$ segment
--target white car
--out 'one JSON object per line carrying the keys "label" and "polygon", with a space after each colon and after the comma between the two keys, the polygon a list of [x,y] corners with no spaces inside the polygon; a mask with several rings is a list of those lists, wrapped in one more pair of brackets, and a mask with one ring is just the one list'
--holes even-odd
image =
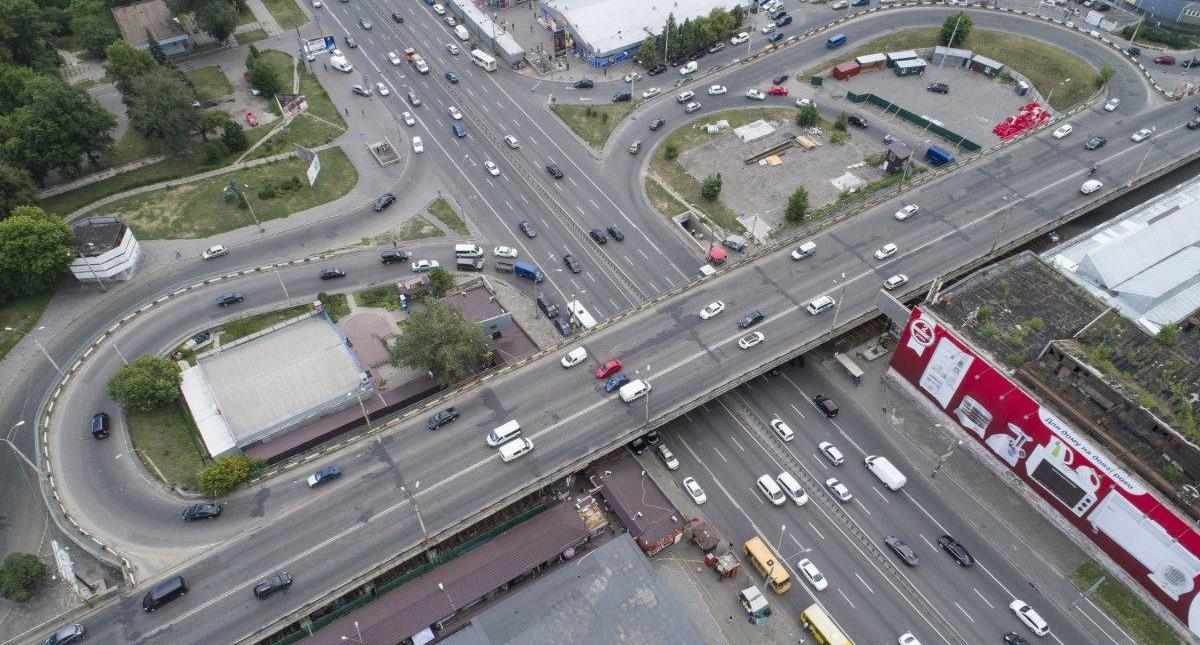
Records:
{"label": "white car", "polygon": [[769,22],[760,29],[762,34],[768,34],[774,31],[777,27],[774,22]]}
{"label": "white car", "polygon": [[828,581],[810,559],[806,558],[801,560],[797,563],[797,568],[815,590],[820,591],[828,588]]}
{"label": "white car", "polygon": [[496,164],[489,160],[484,161],[484,167],[491,176],[500,176],[500,171]]}
{"label": "white car", "polygon": [[757,331],[749,334],[739,339],[738,344],[741,349],[746,350],[751,348],[764,341],[765,337],[763,333]]}
{"label": "white car", "polygon": [[898,221],[903,221],[915,215],[919,209],[918,205],[914,204],[908,204],[896,212],[894,216]]}
{"label": "white car", "polygon": [[457,120],[462,120],[463,116],[459,109],[454,106],[450,106],[448,109],[448,112],[452,119]]}
{"label": "white car", "polygon": [[400,66],[402,61],[400,56],[394,51],[389,51],[388,56],[389,62],[394,66]]}
{"label": "white car", "polygon": [[514,136],[510,135],[506,135],[503,139],[506,145],[511,149],[515,150],[520,148],[520,145],[518,141]]}
{"label": "white car", "polygon": [[883,260],[897,253],[898,247],[893,243],[886,244],[875,252],[875,258],[879,260]]}
{"label": "white car", "polygon": [[741,32],[734,36],[730,40],[730,44],[735,46],[746,42],[749,40],[749,34],[745,32]]}
{"label": "white car", "polygon": [[920,641],[910,632],[905,632],[898,637],[897,641],[899,645],[921,645]]}
{"label": "white car", "polygon": [[770,425],[780,439],[785,442],[789,442],[793,440],[794,434],[788,425],[782,419],[774,418],[770,423]]}
{"label": "white car", "polygon": [[766,94],[760,90],[752,88],[746,91],[745,96],[748,99],[762,101],[766,100]]}
{"label": "white car", "polygon": [[896,274],[886,279],[883,284],[884,288],[888,290],[892,290],[907,283],[910,279],[904,274]]}
{"label": "white car", "polygon": [[411,127],[417,125],[414,117],[409,111],[404,111],[401,116],[406,125]]}
{"label": "white car", "polygon": [[657,87],[652,87],[643,91],[642,95],[644,99],[648,99],[656,96],[661,93],[661,89]]}
{"label": "white car", "polygon": [[685,489],[691,496],[694,502],[699,505],[704,504],[707,500],[706,496],[703,490],[693,477],[687,477],[682,482],[682,484]]}
{"label": "white car", "polygon": [[797,98],[795,101],[795,107],[800,108],[806,107],[811,105],[815,107],[815,103],[811,99],[807,98]]}
{"label": "white car", "polygon": [[679,462],[671,450],[664,444],[657,446],[656,450],[660,458],[669,471],[676,471],[679,467]]}
{"label": "white car", "polygon": [[623,81],[628,84],[641,80],[642,76],[636,72],[631,73],[627,74],[623,77]]}
{"label": "white car", "polygon": [[561,363],[564,368],[570,368],[586,360],[588,355],[586,349],[583,347],[576,347],[561,358]]}
{"label": "white car", "polygon": [[713,96],[727,94],[727,87],[720,85],[711,85],[707,91],[708,95]]}
{"label": "white car", "polygon": [[518,250],[514,248],[505,246],[498,246],[493,249],[493,256],[500,258],[517,258],[519,254]]}
{"label": "white car", "polygon": [[435,13],[439,15],[445,15],[446,11],[443,5],[439,4],[435,4],[431,7]]}
{"label": "white car", "polygon": [[677,95],[676,99],[678,103],[685,103],[691,99],[695,97],[694,92],[690,91],[684,91]]}
{"label": "white car", "polygon": [[845,503],[852,500],[852,495],[846,486],[837,479],[831,477],[825,481],[825,486],[840,502]]}
{"label": "white car", "polygon": [[819,443],[818,447],[821,453],[834,465],[842,465],[844,462],[844,456],[837,447],[828,441]]}
{"label": "white car", "polygon": [[343,56],[341,49],[336,47],[329,51],[331,51],[331,56]]}
{"label": "white car", "polygon": [[458,55],[461,51],[458,45],[453,43],[449,43],[446,48],[448,52],[452,55]]}
{"label": "white car", "polygon": [[846,0],[839,0],[831,5],[831,9],[836,10],[846,9],[849,5],[849,2]]}
{"label": "white car", "polygon": [[452,16],[448,15],[444,17],[444,21],[448,26],[453,27],[457,25],[456,19]]}
{"label": "white car", "polygon": [[1081,194],[1090,194],[1100,190],[1103,186],[1102,182],[1093,179],[1085,181],[1081,186],[1080,189]]}
{"label": "white car", "polygon": [[208,260],[227,255],[229,251],[222,245],[214,245],[202,252],[202,257],[204,260]]}
{"label": "white car", "polygon": [[695,72],[698,70],[698,63],[695,61],[690,61],[680,67],[679,72],[680,76],[686,76]]}
{"label": "white car", "polygon": [[313,8],[321,8],[323,5],[322,0],[312,0],[312,4]]}
{"label": "white car", "polygon": [[382,82],[376,82],[376,88],[381,96],[386,96],[390,95],[390,91],[388,87]]}
{"label": "white car", "polygon": [[701,320],[707,320],[717,315],[725,310],[725,304],[721,301],[714,301],[703,308],[700,313]]}
{"label": "white car", "polygon": [[417,272],[426,272],[431,270],[440,266],[439,262],[435,260],[423,260],[425,259],[416,261],[411,264],[412,271]]}
{"label": "white car", "polygon": [[698,102],[693,101],[686,104],[685,107],[685,113],[690,114],[698,111],[702,109],[702,105]]}
{"label": "white car", "polygon": [[1061,139],[1065,137],[1070,134],[1073,130],[1073,126],[1070,124],[1064,124],[1053,131],[1052,136],[1057,139]]}
{"label": "white car", "polygon": [[414,153],[418,154],[423,153],[424,149],[422,140],[420,136],[414,136],[412,140],[412,145]]}
{"label": "white car", "polygon": [[1116,111],[1121,101],[1117,98],[1113,98],[1104,104],[1104,111],[1111,112]]}
{"label": "white car", "polygon": [[1131,140],[1134,142],[1140,142],[1145,140],[1151,136],[1152,132],[1150,129],[1144,128],[1139,130],[1131,135]]}
{"label": "white car", "polygon": [[1040,636],[1046,635],[1049,631],[1047,623],[1035,610],[1022,600],[1015,599],[1009,605],[1010,609],[1015,613],[1019,620],[1034,632]]}

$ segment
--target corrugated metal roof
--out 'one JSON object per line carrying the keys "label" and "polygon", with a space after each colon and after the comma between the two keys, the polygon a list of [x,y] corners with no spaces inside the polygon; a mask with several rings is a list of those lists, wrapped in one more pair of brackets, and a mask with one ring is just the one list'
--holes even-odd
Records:
{"label": "corrugated metal roof", "polygon": [[1200,283],[1197,283],[1148,310],[1142,317],[1160,327],[1178,321],[1195,311],[1200,310]]}
{"label": "corrugated metal roof", "polygon": [[687,524],[688,518],[677,509],[650,477],[646,475],[636,460],[625,450],[618,450],[610,456],[596,462],[587,469],[586,474],[596,482],[604,486],[602,494],[613,510],[626,526],[633,537],[638,538],[646,545],[658,543]]}
{"label": "corrugated metal roof", "polygon": [[1157,298],[1193,279],[1200,274],[1200,247],[1191,246],[1186,248],[1139,273],[1128,280],[1115,286],[1113,290],[1123,294],[1132,294]]}
{"label": "corrugated metal roof", "polygon": [[206,448],[212,457],[217,457],[233,450],[236,446],[235,438],[219,408],[202,366],[197,365],[182,372],[181,379],[181,391],[203,440]]}
{"label": "corrugated metal roof", "polygon": [[1088,252],[1080,268],[1084,273],[1092,273],[1106,288],[1113,289],[1127,280],[1176,253],[1186,247],[1200,242],[1200,209],[1188,208],[1159,219],[1151,225]]}

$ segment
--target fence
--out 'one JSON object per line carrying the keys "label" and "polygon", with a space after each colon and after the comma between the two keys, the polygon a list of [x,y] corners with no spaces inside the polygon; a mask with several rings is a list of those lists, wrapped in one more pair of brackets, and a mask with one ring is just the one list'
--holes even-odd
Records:
{"label": "fence", "polygon": [[847,99],[854,103],[860,103],[867,102],[880,108],[886,113],[892,112],[901,118],[926,130],[936,134],[960,149],[969,152],[977,152],[981,150],[982,146],[947,128],[923,116],[914,113],[886,99],[879,97],[873,93],[859,94],[847,92]]}

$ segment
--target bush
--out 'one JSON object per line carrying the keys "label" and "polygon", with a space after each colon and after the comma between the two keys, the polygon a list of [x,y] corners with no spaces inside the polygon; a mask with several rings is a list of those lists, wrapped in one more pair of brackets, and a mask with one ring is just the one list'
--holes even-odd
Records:
{"label": "bush", "polygon": [[836,121],[833,126],[835,130],[842,132],[847,131],[848,123],[848,114],[843,111],[838,114]]}
{"label": "bush", "polygon": [[33,554],[16,552],[8,554],[0,568],[0,595],[13,602],[26,602],[34,597],[34,591],[37,585],[46,576],[46,566]]}
{"label": "bush", "polygon": [[264,461],[238,454],[223,456],[213,461],[199,473],[197,480],[201,493],[210,497],[220,496],[232,490],[237,486],[248,479],[253,471],[265,465]]}
{"label": "bush", "polygon": [[971,18],[964,12],[959,12],[949,15],[944,21],[940,31],[940,41],[942,45],[949,47],[954,47],[963,42],[969,35],[973,26]]}
{"label": "bush", "polygon": [[453,275],[448,271],[440,266],[430,271],[429,275],[430,293],[438,299],[455,287],[455,281]]}
{"label": "bush", "polygon": [[850,133],[843,129],[834,129],[829,135],[830,142],[835,145],[842,145],[849,139]]}
{"label": "bush", "polygon": [[1094,81],[1097,88],[1101,88],[1107,84],[1115,74],[1115,70],[1109,65],[1105,64],[1100,69],[1096,75]]}
{"label": "bush", "polygon": [[1180,332],[1179,326],[1173,324],[1169,324],[1162,327],[1155,336],[1155,341],[1162,346],[1173,346],[1177,344]]}
{"label": "bush", "polygon": [[257,196],[260,200],[267,200],[275,198],[277,196],[277,192],[273,184],[269,183],[258,191]]}
{"label": "bush", "polygon": [[788,221],[795,223],[803,221],[807,212],[809,205],[809,200],[805,187],[798,187],[788,199],[786,210],[786,217]]}
{"label": "bush", "polygon": [[170,359],[148,355],[143,355],[138,357],[130,364],[117,369],[107,384],[108,393],[124,408],[131,411],[148,412],[178,399],[181,379],[179,366]]}
{"label": "bush", "polygon": [[664,149],[664,157],[668,160],[673,161],[677,159],[679,155],[679,151],[676,145],[672,143],[668,143]]}
{"label": "bush", "polygon": [[205,143],[204,147],[205,165],[218,165],[231,153],[224,141],[218,140],[213,140]]}
{"label": "bush", "polygon": [[714,201],[718,198],[722,188],[722,179],[719,173],[709,175],[702,181],[700,193],[703,198],[708,201]]}
{"label": "bush", "polygon": [[802,107],[797,111],[795,121],[797,126],[806,128],[815,126],[819,121],[819,114],[815,105],[810,104]]}
{"label": "bush", "polygon": [[1139,26],[1135,24],[1125,27],[1121,32],[1126,39],[1132,38],[1136,29],[1139,41],[1163,44],[1172,49],[1193,49],[1193,44],[1191,38],[1185,34],[1164,29],[1143,23]]}

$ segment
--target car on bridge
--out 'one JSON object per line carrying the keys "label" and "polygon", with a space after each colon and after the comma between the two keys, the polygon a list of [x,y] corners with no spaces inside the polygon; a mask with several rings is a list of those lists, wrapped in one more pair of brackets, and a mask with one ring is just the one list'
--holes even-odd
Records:
{"label": "car on bridge", "polygon": [[1107,138],[1097,135],[1089,138],[1085,143],[1084,148],[1090,151],[1095,150],[1103,146],[1107,143]]}
{"label": "car on bridge", "polygon": [[287,572],[279,572],[256,584],[253,590],[254,595],[259,599],[263,599],[290,586],[293,581],[293,576]]}
{"label": "car on bridge", "polygon": [[741,349],[747,350],[761,343],[765,340],[765,335],[761,332],[756,331],[746,335],[739,339],[738,344]]}
{"label": "car on bridge", "polygon": [[614,359],[608,361],[603,365],[595,370],[595,375],[597,379],[605,379],[615,374],[621,370],[622,364],[620,360]]}
{"label": "car on bridge", "polygon": [[907,283],[910,279],[904,274],[896,274],[884,280],[883,284],[884,288],[890,291]]}
{"label": "car on bridge", "polygon": [[761,322],[765,319],[765,315],[760,310],[754,310],[740,319],[738,325],[741,328],[745,329],[753,326]]}
{"label": "car on bridge", "polygon": [[916,204],[907,204],[895,213],[894,218],[900,221],[904,221],[913,216],[919,211],[919,206]]}
{"label": "car on bridge", "polygon": [[208,519],[214,519],[220,515],[222,509],[220,505],[216,503],[199,503],[186,507],[181,515],[181,519],[186,522]]}
{"label": "car on bridge", "polygon": [[679,463],[673,452],[664,444],[657,447],[656,451],[665,466],[669,471],[673,471],[679,469]]}
{"label": "car on bridge", "polygon": [[691,497],[696,504],[700,505],[704,504],[707,500],[704,490],[693,477],[688,477],[682,480],[682,485],[685,490]]}
{"label": "car on bridge", "polygon": [[1140,142],[1145,140],[1149,138],[1152,134],[1152,130],[1147,128],[1142,128],[1137,131],[1131,135],[1131,140],[1134,142]]}
{"label": "car on bridge", "polygon": [[952,556],[958,565],[965,568],[973,566],[975,562],[973,556],[966,550],[964,546],[948,534],[943,534],[938,539],[938,544],[948,553]]}
{"label": "car on bridge", "polygon": [[244,298],[242,294],[235,292],[228,292],[217,297],[216,304],[221,307],[225,307],[242,302]]}
{"label": "car on bridge", "polygon": [[622,386],[630,382],[628,375],[624,373],[619,373],[605,380],[603,388],[606,393],[610,393],[616,390]]}
{"label": "car on bridge", "polygon": [[837,500],[843,503],[847,503],[853,499],[852,495],[846,486],[836,478],[831,477],[824,481],[827,489]]}
{"label": "car on bridge", "polygon": [[725,304],[721,301],[714,301],[703,308],[700,312],[700,318],[703,320],[707,320],[717,315],[725,310]]}
{"label": "car on bridge", "polygon": [[895,254],[898,250],[897,244],[889,243],[875,251],[874,255],[877,260],[883,260]]}
{"label": "car on bridge", "polygon": [[449,407],[436,413],[427,419],[426,425],[429,430],[436,430],[445,425],[459,418],[460,414],[455,407]]}
{"label": "car on bridge", "polygon": [[906,566],[911,567],[916,567],[919,563],[919,557],[911,547],[903,540],[895,536],[888,536],[885,540],[885,544],[899,557]]}
{"label": "car on bridge", "polygon": [[342,475],[341,465],[333,464],[320,469],[316,472],[307,478],[307,483],[310,488],[316,487],[338,478]]}
{"label": "car on bridge", "polygon": [[1103,185],[1101,181],[1092,179],[1093,180],[1088,180],[1083,183],[1080,188],[1080,193],[1085,195],[1093,193],[1101,189]]}

